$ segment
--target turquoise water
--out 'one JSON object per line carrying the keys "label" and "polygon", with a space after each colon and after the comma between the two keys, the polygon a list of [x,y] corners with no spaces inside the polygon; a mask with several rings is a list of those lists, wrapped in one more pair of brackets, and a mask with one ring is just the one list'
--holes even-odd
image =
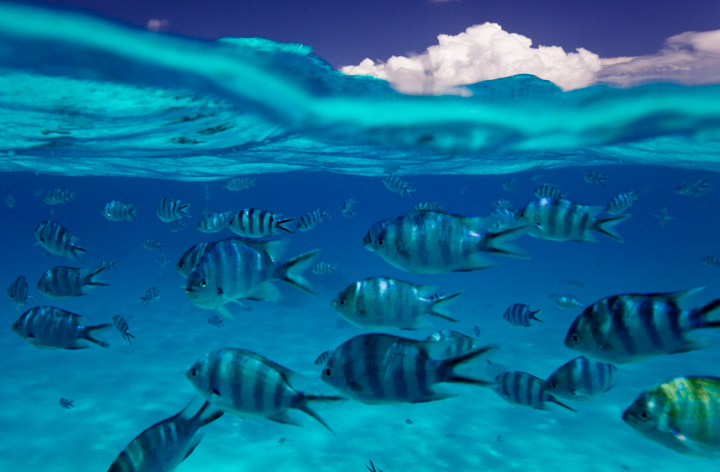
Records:
{"label": "turquoise water", "polygon": [[[548,294],[572,294],[585,304],[617,293],[672,291],[707,286],[684,304],[693,308],[720,296],[719,269],[702,264],[703,257],[720,254],[717,189],[697,199],[674,191],[683,180],[707,178],[716,186],[720,147],[720,86],[687,87],[657,83],[623,90],[599,86],[567,92],[532,76],[517,76],[468,86],[457,95],[425,97],[398,95],[385,82],[365,77],[348,77],[334,71],[307,46],[247,38],[204,42],[138,30],[92,18],[0,4],[0,198],[14,195],[15,205],[0,207],[3,269],[1,283],[8,287],[19,274],[27,277],[32,298],[19,310],[5,300],[5,329],[0,331],[3,412],[0,418],[0,469],[5,470],[62,471],[106,470],[120,451],[145,428],[180,411],[196,393],[183,372],[205,352],[229,346],[252,350],[306,376],[305,392],[334,394],[321,380],[315,357],[365,330],[341,321],[329,302],[352,281],[381,275],[437,287],[440,294],[466,291],[450,309],[458,324],[434,321],[436,329],[455,329],[469,335],[477,324],[482,344],[499,344],[496,362],[543,378],[576,355],[563,345],[564,334],[579,311],[560,310]],[[576,414],[555,406],[544,412],[507,404],[487,388],[447,385],[455,398],[415,405],[373,406],[350,401],[317,409],[336,434],[298,412],[301,427],[227,415],[207,427],[201,444],[178,471],[362,471],[370,458],[382,471],[534,471],[693,470],[714,465],[711,460],[681,455],[644,439],[620,420],[621,413],[643,390],[676,376],[693,374],[720,376],[717,347],[620,366],[614,389],[590,402],[572,404]],[[375,222],[403,214],[420,201],[440,202],[452,213],[484,216],[494,209],[491,202],[504,197],[517,209],[534,200],[533,190],[545,181],[558,185],[575,202],[605,206],[613,196],[633,190],[642,191],[629,219],[618,226],[624,245],[599,234],[599,243],[554,242],[525,237],[516,242],[532,258],[525,260],[494,257],[497,267],[482,271],[436,275],[412,274],[396,269],[362,247],[362,237]],[[255,207],[295,217],[327,206],[331,216],[310,232],[291,234],[287,258],[320,247],[322,261],[338,264],[338,273],[307,276],[318,292],[312,297],[278,281],[283,301],[250,303],[252,312],[227,305],[237,316],[218,328],[206,322],[214,312],[196,307],[183,292],[184,280],[173,267],[191,245],[231,236],[230,230],[208,235],[194,229],[206,205],[220,212]],[[91,317],[92,324],[108,323],[117,313],[125,318],[136,338],[130,346],[114,331],[107,334],[111,347],[75,351],[35,349],[8,329],[25,308],[46,304]],[[49,260],[33,238],[32,227],[51,217],[79,238],[88,268],[101,260],[115,260],[118,266],[101,276],[110,287],[98,287],[88,296],[59,300],[48,299],[34,287],[42,272],[56,265],[79,266],[54,255]],[[154,215],[159,200],[168,196],[191,204],[186,227],[175,234]],[[542,308],[542,321],[529,328],[511,328],[501,316],[513,302]],[[102,207],[113,199],[139,205],[137,222],[111,222],[101,216]],[[418,190],[405,198],[384,188],[380,177],[389,166]],[[55,187],[76,191],[75,201],[49,207],[40,197]],[[223,188],[227,177],[255,177],[257,186],[234,193]],[[158,239],[168,262],[163,268],[141,243],[146,238]],[[152,286],[160,288],[160,299],[141,308],[140,297]],[[592,169],[607,177],[606,186],[588,184],[582,175]],[[338,207],[354,195],[356,217],[343,218]],[[662,229],[656,216],[664,206],[672,218]],[[401,333],[422,340],[433,330]],[[73,399],[75,409],[60,408],[59,398]],[[720,343],[720,333],[708,332],[699,336]],[[503,182],[514,180],[516,194],[503,190]]]}

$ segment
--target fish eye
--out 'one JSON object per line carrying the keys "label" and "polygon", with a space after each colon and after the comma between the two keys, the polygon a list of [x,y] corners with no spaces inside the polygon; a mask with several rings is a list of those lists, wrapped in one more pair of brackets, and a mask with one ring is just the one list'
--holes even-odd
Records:
{"label": "fish eye", "polygon": [[557,383],[554,383],[550,384],[545,384],[548,386],[552,389],[556,389],[558,388],[558,384]]}
{"label": "fish eye", "polygon": [[383,239],[378,239],[377,244],[382,247],[385,243]]}
{"label": "fish eye", "polygon": [[647,421],[650,417],[650,415],[648,411],[646,410],[642,410],[639,415],[639,419]]}
{"label": "fish eye", "polygon": [[206,281],[205,279],[201,279],[200,283],[201,287],[206,287],[207,283],[206,285]]}
{"label": "fish eye", "polygon": [[18,322],[15,322],[14,324],[13,322],[12,329],[17,329],[19,327],[19,323]]}
{"label": "fish eye", "polygon": [[341,299],[339,303],[342,306],[344,306],[346,303],[345,299]]}
{"label": "fish eye", "polygon": [[332,376],[332,370],[329,368],[327,368],[323,370],[323,376],[328,378]]}
{"label": "fish eye", "polygon": [[190,376],[193,377],[197,377],[197,370],[196,368],[192,368],[190,371]]}
{"label": "fish eye", "polygon": [[578,343],[580,342],[580,338],[578,334],[576,333],[575,333],[571,335],[571,338],[570,338],[573,343]]}

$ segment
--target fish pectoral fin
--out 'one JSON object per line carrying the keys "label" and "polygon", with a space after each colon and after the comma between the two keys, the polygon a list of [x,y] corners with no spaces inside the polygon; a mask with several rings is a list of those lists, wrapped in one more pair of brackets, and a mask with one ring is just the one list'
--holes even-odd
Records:
{"label": "fish pectoral fin", "polygon": [[193,437],[188,450],[181,462],[183,461],[189,457],[195,449],[198,446],[204,435],[202,432],[197,434]]}
{"label": "fish pectoral fin", "polygon": [[267,419],[283,424],[299,426],[302,424],[290,417],[287,411],[284,410],[267,417]]}
{"label": "fish pectoral fin", "polygon": [[265,282],[259,286],[249,294],[247,298],[262,301],[277,301],[282,299],[279,289],[275,285],[270,282]]}
{"label": "fish pectoral fin", "polygon": [[[224,317],[226,318],[235,319],[234,315],[229,311],[227,307],[223,306],[220,306],[214,309],[216,311]],[[247,305],[241,304],[241,306],[243,305],[247,307]],[[247,308],[250,309],[250,307]]]}

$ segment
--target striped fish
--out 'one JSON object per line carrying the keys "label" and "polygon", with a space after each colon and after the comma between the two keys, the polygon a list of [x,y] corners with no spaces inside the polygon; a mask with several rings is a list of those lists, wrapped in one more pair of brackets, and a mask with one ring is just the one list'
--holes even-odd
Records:
{"label": "striped fish", "polygon": [[333,351],[332,348],[331,350],[327,350],[322,353],[318,356],[314,362],[314,365],[323,365],[326,363]]}
{"label": "striped fish", "polygon": [[104,217],[111,221],[134,221],[137,217],[137,210],[139,209],[131,204],[113,200],[106,204],[102,212]]}
{"label": "striped fish", "polygon": [[95,271],[97,271],[101,269],[111,269],[116,268],[116,263],[115,261],[107,260],[100,260],[94,267]]}
{"label": "striped fish", "polygon": [[203,437],[203,433],[198,434],[199,430],[222,416],[223,412],[210,407],[209,403],[205,402],[195,414],[191,415],[192,400],[180,413],[159,422],[148,428],[130,442],[111,464],[108,472],[171,472],[193,452]]}
{"label": "striped fish", "polygon": [[425,318],[430,315],[452,322],[458,321],[448,315],[447,306],[464,292],[460,292],[449,296],[432,298],[434,287],[418,286],[397,279],[372,277],[352,283],[339,293],[331,303],[332,308],[336,310],[343,318],[358,326],[369,329],[381,329],[394,328],[410,330],[429,328],[433,326]]}
{"label": "striped fish", "polygon": [[605,186],[605,180],[607,179],[600,174],[593,170],[594,171],[589,171],[584,173],[584,180],[589,183],[594,184],[600,184],[604,186]]}
{"label": "striped fish", "polygon": [[131,338],[135,338],[129,331],[129,327],[125,319],[119,315],[114,315],[112,318],[114,326],[115,326],[116,330],[120,333],[121,337],[127,341],[131,344]]}
{"label": "striped fish", "polygon": [[148,250],[160,252],[162,247],[163,247],[157,240],[150,238],[146,238],[142,243],[143,246]]}
{"label": "striped fish", "polygon": [[206,233],[215,233],[227,228],[235,213],[231,211],[226,212],[216,213],[211,213],[205,216],[197,225],[197,229]]}
{"label": "striped fish", "polygon": [[226,317],[231,316],[227,310],[220,307],[233,300],[247,310],[249,308],[241,299],[264,300],[278,300],[282,297],[277,287],[270,282],[280,280],[313,295],[313,288],[301,273],[309,268],[321,250],[310,251],[283,263],[276,262],[285,249],[288,241],[274,241],[259,245],[239,244],[231,239],[218,242],[203,255],[196,264],[187,278],[185,293],[198,307],[218,310]]}
{"label": "striped fish", "polygon": [[263,417],[279,423],[297,425],[297,421],[290,417],[288,413],[291,408],[302,411],[315,419],[332,432],[326,422],[310,408],[310,402],[329,402],[343,399],[342,397],[332,396],[312,395],[296,390],[294,386],[302,377],[290,370],[256,353],[240,349],[226,348],[206,353],[186,371],[186,376],[196,389],[215,407],[240,416],[251,415]]}
{"label": "striped fish", "polygon": [[568,193],[562,191],[556,186],[549,183],[545,183],[535,189],[534,194],[538,199],[547,198],[563,198]]}
{"label": "striped fish", "polygon": [[437,203],[433,202],[420,202],[414,206],[414,210],[417,211],[429,210],[436,211],[441,211],[444,207],[444,205],[442,204]]}
{"label": "striped fish", "polygon": [[185,222],[181,220],[177,220],[172,222],[171,222],[169,226],[169,230],[174,233],[181,231],[185,226]]}
{"label": "striped fish", "polygon": [[235,177],[228,180],[225,184],[225,188],[231,191],[238,191],[244,189],[250,188],[255,186],[255,178],[251,178],[247,177],[243,178]]}
{"label": "striped fish", "polygon": [[45,349],[56,349],[60,348],[69,350],[84,349],[90,347],[83,341],[89,341],[103,347],[109,347],[108,343],[103,339],[96,337],[101,332],[111,327],[111,324],[104,324],[93,326],[83,326],[87,318],[58,308],[47,306],[38,306],[24,312],[12,326],[12,330],[25,341],[38,348]]}
{"label": "striped fish", "polygon": [[509,403],[522,406],[527,406],[535,409],[544,410],[548,409],[546,404],[549,402],[557,404],[571,411],[577,411],[560,402],[552,395],[545,390],[544,381],[539,378],[527,373],[516,371],[510,371],[500,374],[495,378],[496,384],[493,389],[500,397]]}
{"label": "striped fish", "polygon": [[310,270],[314,273],[319,275],[332,273],[336,271],[338,264],[334,264],[323,262],[317,262],[310,267]]}
{"label": "striped fish", "polygon": [[147,305],[155,301],[159,297],[160,291],[158,287],[154,286],[145,292],[145,293],[141,298],[140,296],[141,302],[141,306]]}
{"label": "striped fish", "polygon": [[511,209],[513,204],[509,201],[504,199],[499,199],[492,202],[492,204],[497,208],[502,210]]}
{"label": "striped fish", "polygon": [[663,207],[659,215],[654,215],[659,218],[659,221],[662,229],[663,228],[664,229],[665,224],[669,219],[673,219],[675,218],[669,216],[668,212],[667,207]]}
{"label": "striped fish", "polygon": [[156,209],[156,213],[160,220],[164,222],[172,222],[183,218],[184,217],[191,217],[191,214],[188,212],[189,204],[181,204],[180,200],[176,200],[168,197],[166,197],[161,200]]}
{"label": "striped fish", "polygon": [[480,326],[474,325],[473,328],[473,332],[474,334],[478,339],[481,335],[481,331],[479,327]]}
{"label": "striped fish", "polygon": [[446,346],[441,343],[430,343],[384,334],[373,333],[354,337],[337,347],[328,360],[321,376],[322,380],[341,392],[358,401],[368,404],[416,403],[439,400],[453,396],[452,394],[434,389],[435,385],[443,382],[468,384],[486,387],[493,386],[492,382],[469,376],[498,348],[494,346],[487,346],[456,357],[441,359],[442,354],[434,354],[433,350],[444,351]]}
{"label": "striped fish", "polygon": [[391,174],[383,177],[382,181],[386,188],[394,192],[399,193],[402,197],[405,194],[410,195],[410,193],[416,191],[416,189],[410,187],[408,182],[405,181],[396,175]]}
{"label": "striped fish", "polygon": [[354,205],[356,201],[355,197],[350,197],[350,198],[343,202],[343,203],[340,207],[342,215],[347,218],[351,218],[355,216],[355,212],[352,210],[352,206]]}
{"label": "striped fish", "polygon": [[75,197],[75,192],[70,191],[62,189],[57,188],[52,190],[45,194],[42,198],[43,202],[44,202],[50,205],[64,204],[76,198]]}
{"label": "striped fish", "polygon": [[589,358],[603,362],[616,363],[627,363],[639,361],[661,355],[685,352],[703,348],[708,346],[689,339],[686,334],[696,329],[720,327],[720,299],[715,300],[702,307],[688,310],[680,309],[679,302],[685,297],[698,292],[700,288],[679,292],[644,294],[623,294],[604,298],[587,307],[571,325],[565,339],[565,346]]}
{"label": "striped fish", "polygon": [[15,305],[17,310],[21,306],[25,305],[28,297],[28,285],[25,277],[21,275],[17,277],[7,290],[7,293],[9,297]]}
{"label": "striped fish", "polygon": [[208,318],[207,322],[212,325],[218,328],[221,328],[225,326],[223,326],[223,322],[224,320],[217,315],[212,315]]}
{"label": "striped fish", "polygon": [[485,258],[483,254],[495,254],[513,257],[527,257],[507,243],[527,233],[528,227],[521,226],[494,233],[484,232],[489,222],[485,217],[470,217],[434,211],[413,211],[393,219],[378,233],[372,236],[373,229],[364,237],[364,248],[375,252],[389,264],[406,271],[416,273],[444,273],[458,271],[470,271],[493,267],[493,263]]}
{"label": "striped fish", "polygon": [[378,236],[383,230],[393,219],[389,219],[387,220],[383,220],[376,223],[370,228],[366,234],[363,239],[363,244],[366,248],[371,247],[376,244]]}
{"label": "striped fish", "polygon": [[37,284],[38,290],[49,298],[58,299],[88,295],[93,288],[100,286],[110,286],[108,284],[97,281],[95,277],[106,269],[104,268],[93,271],[88,268],[79,269],[75,268],[61,266],[57,266],[48,270],[42,275]]}
{"label": "striped fish", "polygon": [[161,266],[162,269],[167,264],[167,260],[163,252],[161,254],[158,260],[155,261]]}
{"label": "striped fish", "polygon": [[494,233],[518,226],[521,223],[519,223],[513,210],[496,208],[485,218],[493,222],[487,229],[488,231]]}
{"label": "striped fish", "polygon": [[614,231],[613,227],[631,216],[629,215],[620,215],[601,219],[595,218],[604,208],[582,205],[561,198],[550,199],[544,198],[529,204],[517,212],[516,216],[519,222],[531,224],[530,235],[537,238],[558,241],[569,241],[592,242],[598,241],[590,231],[596,231],[606,235],[619,242],[623,242],[622,238]]}
{"label": "striped fish", "polygon": [[[185,252],[176,265],[176,269],[182,276],[187,278],[197,262],[206,252],[214,246],[218,242],[203,242],[192,247]],[[263,248],[270,241],[265,241],[256,239],[237,237],[231,237],[220,241],[234,241],[238,244],[243,244]]]}
{"label": "striped fish", "polygon": [[503,315],[503,317],[511,326],[518,327],[518,326],[527,327],[531,326],[531,320],[543,322],[535,316],[542,311],[541,310],[531,311],[529,305],[518,303],[516,303],[507,308]]}
{"label": "striped fish", "polygon": [[720,378],[707,376],[687,376],[676,378],[643,392],[623,414],[623,421],[643,436],[667,448],[683,454],[713,458],[720,456]]}
{"label": "striped fish", "polygon": [[56,222],[49,220],[45,220],[36,226],[33,230],[35,236],[41,246],[49,253],[59,255],[69,260],[73,257],[82,264],[81,254],[86,253],[87,250],[76,245],[77,238]]}
{"label": "striped fish", "polygon": [[426,343],[440,343],[447,347],[439,353],[434,351],[433,355],[439,358],[444,359],[459,356],[474,350],[478,348],[474,338],[452,330],[443,330],[432,334],[423,340]]}
{"label": "striped fish", "polygon": [[609,214],[613,215],[617,215],[622,213],[632,206],[634,202],[639,201],[638,197],[640,192],[634,191],[629,192],[617,195],[611,199],[607,206],[605,211]]}
{"label": "striped fish", "polygon": [[323,209],[324,210],[317,209],[313,211],[302,216],[298,221],[296,227],[297,231],[308,231],[312,229],[326,217],[331,218],[327,212],[327,208]]}
{"label": "striped fish", "polygon": [[515,186],[516,179],[513,179],[509,181],[504,181],[502,184],[502,188],[506,191],[513,193],[517,193],[517,189]]}
{"label": "striped fish", "polygon": [[706,265],[716,267],[720,267],[720,257],[716,256],[708,256],[704,258],[703,257],[702,262]]}
{"label": "striped fish", "polygon": [[614,373],[617,369],[615,365],[591,360],[581,356],[566,363],[550,375],[545,381],[545,389],[554,395],[564,399],[581,401],[590,400],[595,397],[610,390],[614,384]]}
{"label": "striped fish", "polygon": [[257,238],[281,234],[282,232],[293,233],[286,225],[295,219],[293,218],[280,218],[281,214],[276,214],[260,209],[251,208],[241,210],[234,215],[229,222],[229,226],[232,231],[241,236],[251,238]]}
{"label": "striped fish", "polygon": [[683,195],[689,196],[698,197],[702,196],[706,194],[711,190],[712,186],[709,182],[709,179],[698,179],[694,180],[690,180],[682,182],[678,187],[676,191]]}

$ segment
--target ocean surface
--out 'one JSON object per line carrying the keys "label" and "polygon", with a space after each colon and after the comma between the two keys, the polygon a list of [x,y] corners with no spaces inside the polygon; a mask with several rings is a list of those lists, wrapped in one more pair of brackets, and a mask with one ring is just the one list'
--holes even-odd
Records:
{"label": "ocean surface", "polygon": [[[0,334],[0,399],[0,471],[105,471],[128,443],[149,426],[179,412],[197,393],[184,373],[203,353],[228,346],[251,350],[307,377],[302,391],[331,395],[337,392],[321,381],[317,356],[368,330],[348,324],[329,306],[333,298],[350,283],[368,277],[391,277],[436,288],[442,295],[465,291],[449,310],[459,323],[433,319],[434,329],[391,332],[419,340],[440,329],[453,329],[471,336],[477,325],[480,345],[498,344],[493,362],[543,378],[577,355],[563,345],[567,329],[581,310],[562,310],[549,294],[573,295],[584,305],[613,294],[706,289],[682,302],[691,309],[720,297],[720,269],[701,262],[706,256],[720,256],[720,193],[716,188],[697,198],[676,192],[682,181],[706,178],[717,187],[720,164],[720,87],[651,84],[625,89],[596,86],[567,93],[533,76],[517,76],[468,86],[444,96],[404,96],[376,78],[342,76],[304,45],[276,43],[257,38],[212,42],[159,34],[73,13],[0,4],[0,200],[12,195],[12,205],[0,203],[1,283],[6,288],[21,274],[28,279],[30,299],[18,310],[7,297]],[[571,403],[577,414],[552,404],[546,412],[509,404],[486,387],[443,385],[457,396],[436,402],[378,406],[351,401],[316,408],[335,434],[299,411],[295,416],[304,426],[283,425],[262,418],[227,415],[204,428],[204,439],[177,471],[363,471],[371,459],[379,471],[539,471],[694,470],[716,466],[713,460],[683,455],[644,439],[621,420],[622,412],[643,390],[682,375],[720,375],[720,333],[708,330],[697,335],[715,345],[710,348],[619,366],[613,389],[589,402]],[[481,216],[494,211],[493,200],[508,199],[516,210],[535,200],[534,189],[546,182],[559,186],[573,202],[604,207],[618,194],[639,190],[639,200],[626,212],[633,216],[615,227],[625,243],[598,234],[598,243],[560,242],[524,237],[515,243],[531,256],[528,260],[489,256],[498,265],[486,270],[431,275],[402,272],[362,246],[363,237],[374,223],[409,212],[418,202],[438,202],[450,213]],[[229,229],[210,235],[195,229],[206,206],[218,211],[259,208],[296,218],[326,206],[330,215],[310,231],[291,233],[285,259],[320,248],[319,261],[338,264],[334,274],[306,274],[317,293],[313,296],[276,281],[284,299],[278,302],[248,301],[250,312],[228,303],[236,319],[226,318],[220,328],[207,323],[216,312],[196,307],[184,293],[185,279],[174,269],[179,257],[194,244],[234,236]],[[89,317],[88,324],[112,323],[114,314],[125,318],[135,338],[130,345],[114,330],[106,334],[110,348],[42,350],[25,343],[9,327],[25,309],[46,304]],[[37,291],[37,279],[52,266],[83,267],[37,246],[32,228],[50,218],[78,237],[87,268],[104,259],[117,262],[87,296],[54,300]],[[186,227],[175,233],[154,212],[164,196],[190,204]],[[516,302],[542,309],[542,323],[515,329],[502,318],[505,309]],[[100,212],[113,199],[139,206],[137,221],[110,222]],[[417,189],[406,197],[386,189],[381,179],[389,170]],[[74,200],[49,206],[42,197],[57,188],[75,192]],[[224,187],[229,177],[254,177],[256,186],[235,192]],[[160,253],[142,247],[145,238],[157,239],[168,264],[158,264]],[[582,176],[592,169],[607,178],[605,185],[589,184]],[[355,217],[344,218],[339,206],[353,196]],[[161,297],[144,307],[140,299],[154,285]],[[662,227],[658,216],[664,207],[671,218]],[[74,409],[61,408],[60,398],[73,400]]]}

